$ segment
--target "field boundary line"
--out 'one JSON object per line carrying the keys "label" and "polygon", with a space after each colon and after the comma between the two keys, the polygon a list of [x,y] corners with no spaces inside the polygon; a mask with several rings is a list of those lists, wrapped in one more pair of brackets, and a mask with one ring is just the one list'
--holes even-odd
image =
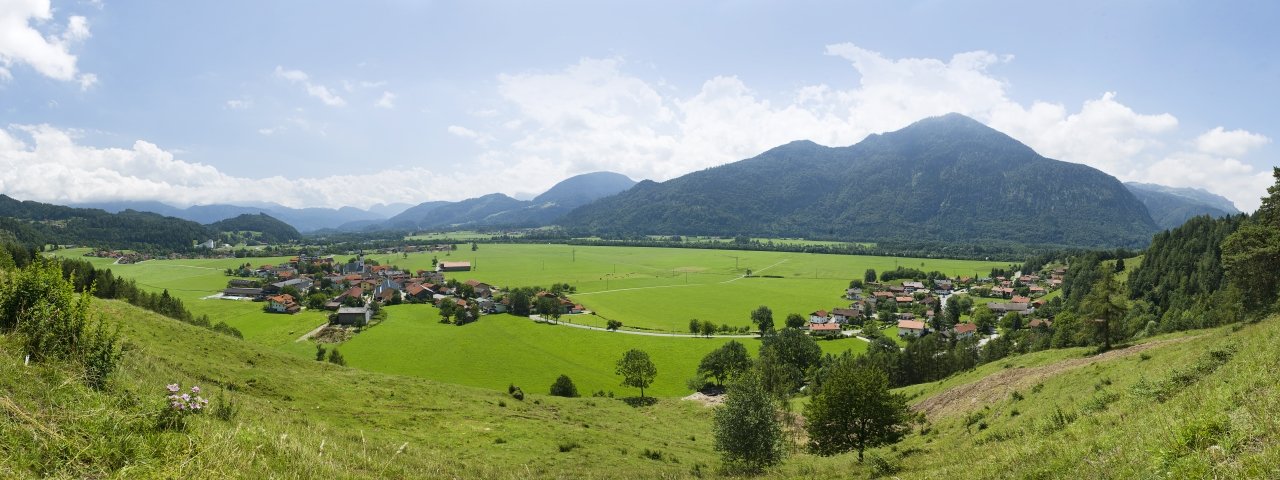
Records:
{"label": "field boundary line", "polygon": [[[789,261],[789,258],[784,258],[775,263],[765,267],[752,273],[758,273],[763,272],[773,267],[785,262]],[[734,282],[735,281],[746,277],[745,275],[741,275],[736,277],[732,279],[721,282],[722,284]]]}

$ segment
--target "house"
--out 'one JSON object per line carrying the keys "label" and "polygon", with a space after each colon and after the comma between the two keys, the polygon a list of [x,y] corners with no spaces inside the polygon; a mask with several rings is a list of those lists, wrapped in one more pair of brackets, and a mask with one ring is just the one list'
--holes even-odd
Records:
{"label": "house", "polygon": [[998,314],[1002,314],[1008,312],[1025,313],[1029,310],[1029,305],[1025,303],[996,303],[992,302],[987,305],[989,309]]}
{"label": "house", "polygon": [[897,325],[898,327],[898,333],[899,337],[910,336],[918,337],[927,332],[925,323],[920,321],[906,320],[899,320]]}
{"label": "house", "polygon": [[420,284],[412,283],[405,288],[405,293],[406,297],[419,301],[425,301],[431,298],[432,291]]}
{"label": "house", "polygon": [[291,314],[296,313],[301,309],[295,302],[292,296],[287,294],[269,296],[267,300],[269,303],[267,307],[268,311],[279,313],[286,313]]}
{"label": "house", "polygon": [[911,281],[913,282],[904,282],[903,284],[904,292],[911,293],[917,290],[923,290],[925,287],[922,282]]}
{"label": "house", "polygon": [[915,318],[914,314],[910,312],[900,312],[896,314],[896,318],[900,320],[914,320]]}
{"label": "house", "polygon": [[431,271],[422,276],[425,282],[436,284],[441,284],[445,283],[445,279],[443,273],[436,271]]}
{"label": "house", "polygon": [[1028,327],[1033,329],[1039,327],[1048,328],[1052,326],[1052,321],[1043,319],[1033,319],[1028,323]]}
{"label": "house", "polygon": [[894,298],[896,296],[892,292],[886,291],[878,291],[873,293],[873,295],[877,300],[882,299]]}
{"label": "house", "polygon": [[977,326],[971,323],[961,323],[953,326],[953,333],[955,338],[959,339],[972,337],[977,332]]}
{"label": "house", "polygon": [[493,288],[489,285],[475,280],[468,280],[463,282],[472,287],[476,297],[487,298],[491,297]]}
{"label": "house", "polygon": [[276,292],[282,291],[285,287],[292,287],[301,292],[305,292],[311,288],[313,282],[309,279],[303,278],[296,278],[274,283],[270,286],[273,291]]}
{"label": "house", "polygon": [[438,271],[446,272],[455,271],[470,271],[472,267],[470,262],[462,261],[464,262],[440,262],[439,265]]}
{"label": "house", "polygon": [[818,310],[810,314],[809,321],[811,323],[824,324],[828,322],[829,320],[827,312],[824,310]]}
{"label": "house", "polygon": [[841,332],[841,327],[832,321],[831,323],[809,323],[809,329],[811,334],[824,335],[839,335]]}
{"label": "house", "polygon": [[261,296],[264,291],[260,288],[228,288],[223,291],[223,297],[242,297],[249,298]]}
{"label": "house", "polygon": [[1015,295],[1010,299],[1010,303],[1024,303],[1028,304],[1031,303],[1031,299],[1028,297]]}
{"label": "house", "polygon": [[335,317],[334,323],[341,325],[347,325],[362,326],[366,325],[371,317],[371,311],[366,307],[343,307],[338,309],[337,313]]}
{"label": "house", "polygon": [[390,303],[393,299],[398,291],[399,290],[394,289],[386,288],[380,291],[374,295],[375,299],[383,304]]}
{"label": "house", "polygon": [[836,308],[831,311],[831,316],[835,323],[839,324],[843,324],[862,316],[859,310],[852,308]]}
{"label": "house", "polygon": [[894,298],[898,304],[908,304],[913,302],[914,298],[910,296],[898,296]]}

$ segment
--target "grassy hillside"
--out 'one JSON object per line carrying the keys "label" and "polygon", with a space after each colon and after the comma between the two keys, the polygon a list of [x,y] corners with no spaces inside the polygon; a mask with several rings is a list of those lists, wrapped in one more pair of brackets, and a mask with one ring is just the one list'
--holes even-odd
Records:
{"label": "grassy hillside", "polygon": [[[0,337],[0,413],[0,477],[170,478],[193,475],[204,477],[365,478],[672,478],[715,475],[718,461],[711,447],[710,418],[704,406],[667,399],[649,407],[634,408],[614,399],[543,397],[533,385],[523,403],[501,392],[365,371],[306,360],[248,342],[214,334],[116,302],[98,302],[97,311],[121,322],[129,344],[123,366],[103,393],[87,390],[64,365],[22,364],[12,338]],[[859,466],[851,454],[820,458],[797,451],[765,477],[862,478],[891,473],[902,478],[1052,478],[1067,475],[1083,478],[1265,478],[1279,475],[1280,400],[1274,374],[1280,355],[1273,347],[1280,334],[1280,323],[1273,319],[1259,324],[1170,335],[1091,358],[1081,349],[1049,351],[1007,359],[937,383],[903,388],[929,420],[899,445],[870,450],[868,462]],[[195,415],[185,430],[162,430],[155,427],[166,384],[201,385],[216,404],[232,398],[240,412],[226,420],[211,414]]]}

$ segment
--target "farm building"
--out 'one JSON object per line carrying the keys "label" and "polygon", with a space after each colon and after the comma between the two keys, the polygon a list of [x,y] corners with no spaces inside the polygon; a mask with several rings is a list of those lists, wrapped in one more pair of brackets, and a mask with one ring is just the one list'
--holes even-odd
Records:
{"label": "farm building", "polygon": [[228,297],[244,297],[249,298],[261,296],[264,291],[260,288],[228,288],[223,291],[223,296]]}
{"label": "farm building", "polygon": [[464,262],[439,262],[439,270],[444,272],[455,271],[470,271],[472,267],[470,262],[462,261]]}
{"label": "farm building", "polygon": [[338,309],[335,320],[335,324],[344,325],[362,326],[366,325],[371,317],[371,311],[366,307],[343,307]]}

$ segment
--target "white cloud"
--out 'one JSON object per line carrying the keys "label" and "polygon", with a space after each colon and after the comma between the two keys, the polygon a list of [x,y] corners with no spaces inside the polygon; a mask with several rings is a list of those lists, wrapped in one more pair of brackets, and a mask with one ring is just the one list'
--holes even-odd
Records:
{"label": "white cloud", "polygon": [[85,90],[96,83],[97,77],[91,74],[81,74],[77,67],[77,57],[69,51],[73,45],[91,36],[87,18],[80,16],[70,16],[60,34],[45,34],[35,27],[49,24],[54,19],[49,0],[6,0],[0,7],[0,80],[12,79],[11,67],[16,64],[25,64],[44,76],[63,81],[75,81]]}
{"label": "white cloud", "polygon": [[394,102],[397,96],[393,93],[388,91],[384,91],[382,95],[376,103],[375,101],[375,106],[388,109],[394,108]]}
{"label": "white cloud", "polygon": [[253,102],[251,100],[243,99],[231,99],[226,101],[226,108],[234,110],[243,110],[251,108],[253,106]]}
{"label": "white cloud", "polygon": [[1212,155],[1229,156],[1239,156],[1244,155],[1253,150],[1270,143],[1270,139],[1263,135],[1253,133],[1243,130],[1236,130],[1226,131],[1223,127],[1219,126],[1197,137],[1195,141],[1196,147],[1200,152]]}
{"label": "white cloud", "polygon": [[[248,178],[229,175],[212,166],[178,160],[173,153],[147,141],[137,141],[127,148],[103,148],[81,145],[73,132],[45,125],[0,127],[0,191],[15,198],[51,202],[84,202],[128,199],[161,201],[181,206],[196,204],[225,203],[232,199],[244,202],[275,202],[294,207],[345,206],[367,207],[374,203],[416,203],[429,199],[461,199],[476,195],[476,185],[489,185],[494,176],[485,171],[445,173],[416,168],[294,179],[280,177]],[[352,189],[349,185],[375,185],[393,181],[397,188],[379,190],[378,195],[370,196],[367,189]],[[511,174],[499,174],[503,182],[517,181]]]}
{"label": "white cloud", "polygon": [[[826,54],[849,61],[858,79],[856,87],[840,89],[821,84],[799,87],[782,101],[772,101],[732,75],[708,79],[695,93],[685,94],[625,73],[622,59],[584,59],[562,70],[499,75],[498,94],[515,112],[491,119],[492,131],[470,131],[475,136],[510,137],[509,141],[492,141],[480,158],[501,167],[546,173],[522,183],[527,190],[539,190],[568,175],[598,170],[614,170],[636,178],[664,180],[693,171],[749,157],[791,140],[806,139],[833,146],[854,144],[870,134],[896,130],[923,118],[958,111],[1019,139],[1047,157],[1091,165],[1124,180],[1161,180],[1174,186],[1198,185],[1230,198],[1244,209],[1256,208],[1261,191],[1257,186],[1260,173],[1244,162],[1224,163],[1226,154],[1254,149],[1270,140],[1244,131],[1211,132],[1194,142],[1178,135],[1179,119],[1168,113],[1140,113],[1120,102],[1116,93],[1106,92],[1081,102],[1077,108],[1041,100],[1025,104],[1010,99],[1007,82],[988,71],[1013,60],[1013,56],[981,51],[957,53],[949,59],[915,58],[894,59],[848,43],[827,46]],[[1222,180],[1213,182],[1160,162],[1191,158],[1179,149],[1194,143],[1213,152]]]}
{"label": "white cloud", "polygon": [[277,66],[274,72],[276,77],[302,86],[307,94],[320,100],[328,106],[339,107],[346,105],[346,101],[341,97],[332,92],[329,88],[323,85],[311,82],[309,75],[302,71],[298,70],[286,70],[281,66]]}

